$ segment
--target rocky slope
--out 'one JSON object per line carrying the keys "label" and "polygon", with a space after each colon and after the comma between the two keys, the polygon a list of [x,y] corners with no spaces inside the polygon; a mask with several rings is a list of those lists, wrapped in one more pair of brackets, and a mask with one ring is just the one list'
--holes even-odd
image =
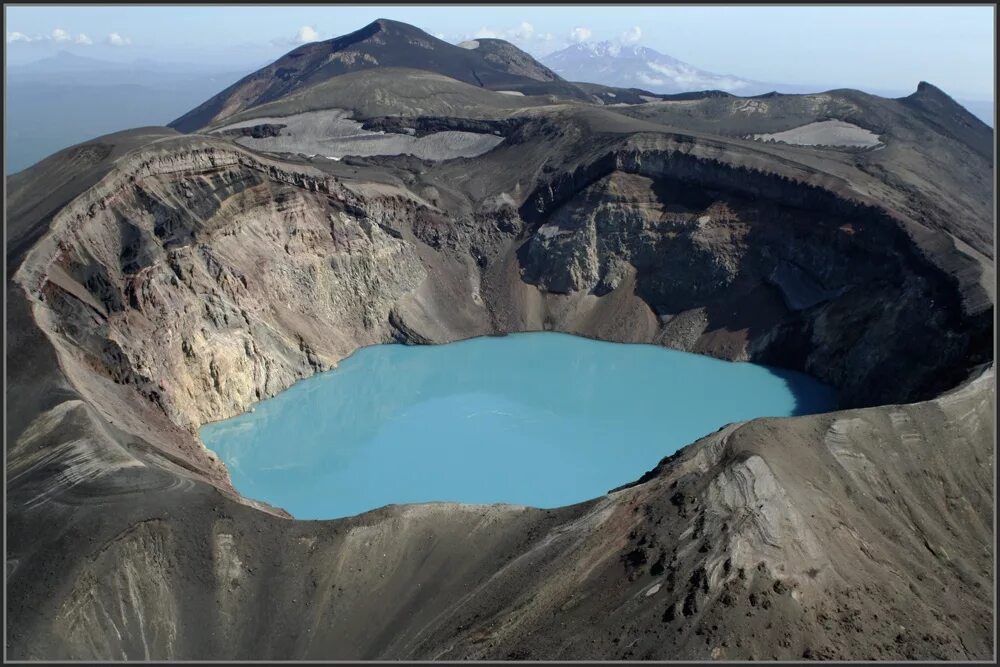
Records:
{"label": "rocky slope", "polygon": [[190,132],[249,108],[273,101],[338,75],[384,67],[406,67],[434,72],[468,84],[494,90],[525,90],[532,94],[558,94],[570,98],[587,99],[587,95],[556,75],[522,51],[501,40],[482,40],[483,48],[464,48],[448,43],[410,25],[385,19],[380,19],[355,32],[330,40],[302,45],[269,66],[246,77],[170,124],[176,130]]}
{"label": "rocky slope", "polygon": [[[36,552],[20,553],[10,583],[12,657],[299,659],[372,658],[515,658],[966,659],[992,656],[992,416],[996,404],[991,372],[956,392],[927,403],[783,420],[761,420],[721,430],[666,461],[643,483],[581,505],[549,512],[518,507],[437,505],[392,507],[337,522],[289,522],[224,500],[202,485],[117,490],[132,500],[111,517],[79,487],[58,504],[87,538],[55,536]],[[14,532],[40,515],[38,509],[16,518]],[[137,502],[140,493],[157,493],[158,503]],[[60,586],[47,571],[71,573]]]}
{"label": "rocky slope", "polygon": [[458,46],[470,50],[475,50],[488,62],[513,73],[539,81],[558,81],[562,80],[560,76],[525,52],[512,44],[501,39],[484,38],[461,42]]}
{"label": "rocky slope", "polygon": [[[365,83],[348,73],[350,96],[334,78],[226,121],[314,114],[333,100],[359,99],[326,108],[383,131],[422,137],[455,130],[503,137],[492,150],[476,157],[428,160],[402,155],[332,160],[256,150],[223,133],[182,136],[165,129],[120,133],[65,151],[9,179],[8,238],[8,652],[12,658],[86,659],[575,658],[991,658],[994,409],[991,178],[992,151],[976,126],[962,127],[941,100],[898,102],[830,92],[841,121],[878,129],[885,148],[867,152],[763,143],[743,137],[816,121],[817,107],[768,112],[802,102],[773,98],[747,116],[725,97],[654,103],[622,110],[509,96],[448,82],[450,112],[408,113],[404,101],[422,99],[427,79],[389,70]],[[237,414],[301,378],[332,366],[359,346],[383,342],[438,343],[488,333],[546,329],[643,342],[804,370],[837,386],[848,411],[730,425],[666,459],[638,482],[591,501],[559,510],[438,504],[384,508],[346,520],[301,522],[234,492],[223,466],[196,438],[199,424]]]}

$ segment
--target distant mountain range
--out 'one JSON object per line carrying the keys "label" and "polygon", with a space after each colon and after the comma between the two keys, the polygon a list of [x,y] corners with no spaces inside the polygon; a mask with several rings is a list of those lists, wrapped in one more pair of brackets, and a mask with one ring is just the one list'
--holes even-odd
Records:
{"label": "distant mountain range", "polygon": [[[740,96],[751,96],[774,92],[790,94],[812,93],[838,88],[855,87],[844,83],[819,84],[807,85],[756,81],[729,74],[721,74],[707,71],[647,47],[636,45],[623,45],[607,41],[576,44],[540,58],[541,62],[565,80],[573,82],[586,82],[624,88],[637,88],[660,94],[673,94],[711,90],[723,91]],[[956,98],[967,109],[989,125],[993,125],[994,101]],[[867,90],[867,92],[885,97],[902,97],[908,95],[908,91]]]}
{"label": "distant mountain range", "polygon": [[[163,124],[188,110],[173,126],[190,132],[225,112],[229,114],[337,74],[376,67],[396,66],[433,71],[476,86],[515,94],[556,96],[601,104],[642,103],[652,94],[677,94],[714,90],[746,97],[770,92],[805,93],[848,87],[844,82],[826,86],[768,83],[707,71],[647,47],[621,45],[608,42],[577,44],[539,59],[500,39],[477,39],[454,45],[436,38],[419,29],[393,21],[379,20],[353,33],[332,40],[302,45],[270,65],[249,63],[244,68],[210,63],[167,63],[144,59],[127,63],[101,60],[63,51],[35,62],[7,66],[7,135],[5,173],[13,173],[66,146],[124,128]],[[993,125],[993,100],[956,100],[988,125]],[[867,91],[885,97],[905,97],[909,91]]]}
{"label": "distant mountain range", "polygon": [[776,84],[753,81],[731,75],[709,72],[644,46],[623,45],[603,40],[603,42],[575,44],[540,59],[543,63],[562,77],[570,81],[582,81],[629,88],[640,88],[659,93],[670,94],[708,90],[719,90],[742,96],[760,94],[776,90]]}

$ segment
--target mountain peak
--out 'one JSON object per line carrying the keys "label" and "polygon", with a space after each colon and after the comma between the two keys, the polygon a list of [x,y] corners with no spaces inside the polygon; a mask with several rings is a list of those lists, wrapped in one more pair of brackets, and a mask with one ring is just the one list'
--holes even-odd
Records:
{"label": "mountain peak", "polygon": [[979,145],[983,142],[976,139],[970,139],[965,135],[970,132],[984,136],[987,131],[992,135],[992,130],[977,117],[938,87],[925,81],[919,81],[916,92],[899,100],[904,103],[925,113],[945,131],[972,145]]}
{"label": "mountain peak", "polygon": [[941,89],[931,83],[924,81],[920,81],[918,84],[917,89],[915,94],[930,97],[944,98],[950,100],[953,99]]}
{"label": "mountain peak", "polygon": [[584,42],[577,44],[569,48],[601,56],[617,57],[621,54],[623,49],[621,45],[615,42],[605,40],[597,42]]}
{"label": "mountain peak", "polygon": [[675,59],[644,46],[633,44],[624,44],[615,41],[605,40],[597,42],[584,42],[572,45],[563,51],[590,55],[596,57],[619,58],[642,58],[651,60],[677,62]]}
{"label": "mountain peak", "polygon": [[773,86],[746,80],[739,77],[708,72],[647,47],[608,41],[576,44],[543,58],[543,63],[565,79],[572,81],[584,81],[625,88],[637,88],[665,94],[674,94],[710,90],[717,90],[743,95],[771,90]]}
{"label": "mountain peak", "polygon": [[389,19],[379,18],[372,22],[368,27],[374,27],[381,31],[417,32],[421,33],[425,32],[409,24]]}
{"label": "mountain peak", "polygon": [[464,42],[458,46],[467,49],[476,49],[486,62],[504,71],[538,81],[561,81],[560,76],[541,63],[529,54],[508,41],[495,38],[483,38],[468,42]]}
{"label": "mountain peak", "polygon": [[916,91],[905,99],[918,103],[925,106],[932,105],[943,108],[951,108],[955,107],[962,108],[955,100],[941,89],[931,83],[924,81],[919,81]]}
{"label": "mountain peak", "polygon": [[334,51],[340,51],[369,40],[377,35],[415,37],[434,38],[421,30],[408,24],[389,19],[379,18],[353,32],[325,40],[303,44],[286,55],[307,53],[316,49],[321,44],[321,48],[332,47]]}
{"label": "mountain peak", "polygon": [[351,33],[325,41],[306,44],[298,47],[267,66],[246,77],[169,125],[182,131],[192,131],[251,107],[277,100],[286,95],[344,74],[365,69],[392,67],[430,71],[470,85],[494,90],[519,91],[525,94],[560,94],[576,99],[589,99],[583,91],[562,81],[558,75],[515,46],[502,40],[480,40],[463,48],[439,39],[412,25],[388,19],[380,18]]}

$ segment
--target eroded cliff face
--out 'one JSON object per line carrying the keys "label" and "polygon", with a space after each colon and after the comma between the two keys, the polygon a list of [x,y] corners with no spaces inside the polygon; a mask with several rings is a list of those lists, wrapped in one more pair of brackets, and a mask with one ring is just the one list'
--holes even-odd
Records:
{"label": "eroded cliff face", "polygon": [[94,359],[116,382],[134,385],[180,425],[192,427],[239,412],[304,376],[329,367],[358,347],[388,340],[388,309],[403,295],[415,289],[427,276],[411,246],[385,232],[375,223],[346,212],[344,197],[274,181],[249,167],[236,165],[191,173],[175,171],[142,180],[108,199],[80,231],[64,241],[53,261],[45,290],[46,304],[65,325],[65,340]]}
{"label": "eroded cliff face", "polygon": [[[722,165],[695,184],[679,168],[655,154],[643,156],[642,164],[627,164],[581,189],[547,214],[525,243],[521,254],[525,279],[553,293],[607,295],[633,275],[635,292],[659,317],[662,327],[655,340],[671,346],[731,359],[760,361],[803,370],[838,387],[847,405],[863,405],[926,398],[957,382],[956,376],[941,375],[941,369],[964,364],[975,342],[955,300],[953,285],[915,252],[898,223],[879,210],[813,194],[799,205],[784,204],[806,187],[788,184],[778,197],[756,196],[749,188],[732,186]],[[930,362],[923,353],[923,345],[933,339],[940,355]]]}
{"label": "eroded cliff face", "polygon": [[[522,220],[538,196],[500,199],[459,216],[401,185],[355,183],[265,162],[230,146],[206,143],[170,153],[139,156],[99,187],[85,207],[82,201],[61,214],[58,232],[22,272],[65,350],[117,384],[132,386],[177,425],[193,431],[202,423],[235,415],[313,372],[329,369],[357,347],[399,339],[438,342],[468,335],[536,328],[651,342],[732,359],[763,361],[807,371],[839,387],[846,404],[861,405],[926,397],[960,380],[962,369],[983,361],[984,349],[973,349],[984,331],[955,305],[954,286],[908,246],[905,234],[886,213],[806,191],[798,205],[781,204],[773,193],[752,194],[720,163],[696,189],[686,177],[687,164],[653,153],[618,162],[620,167]],[[622,301],[644,325],[608,330],[602,319],[580,316]],[[807,187],[787,183],[781,201],[795,201],[794,190]],[[466,309],[448,307],[456,298],[465,301]],[[931,340],[938,354],[923,354]]]}
{"label": "eroded cliff face", "polygon": [[[48,354],[42,379],[60,388],[8,448],[16,552],[9,554],[14,657],[134,658],[613,657],[989,657],[989,617],[993,378],[989,340],[992,307],[969,310],[963,291],[978,279],[968,257],[930,233],[916,240],[908,222],[808,178],[660,149],[609,151],[575,172],[545,175],[514,191],[483,185],[477,198],[455,188],[453,173],[414,163],[403,176],[374,162],[330,170],[261,156],[225,141],[201,137],[159,141],[118,161],[110,173],[53,217],[49,232],[28,252],[9,286]],[[581,505],[549,512],[513,507],[420,506],[387,508],[339,522],[294,522],[233,492],[223,467],[195,436],[199,424],[235,415],[365,345],[391,341],[437,343],[491,332],[551,329],[615,340],[654,342],[725,358],[763,361],[810,372],[840,388],[846,404],[902,403],[935,395],[974,377],[959,390],[922,403],[730,426],[665,461],[637,485]],[[860,653],[852,637],[862,630],[869,636]]]}

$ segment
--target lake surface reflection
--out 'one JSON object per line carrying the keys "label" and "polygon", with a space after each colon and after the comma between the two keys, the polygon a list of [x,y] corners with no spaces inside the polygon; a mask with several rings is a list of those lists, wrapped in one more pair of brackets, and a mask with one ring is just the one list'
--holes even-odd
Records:
{"label": "lake surface reflection", "polygon": [[335,369],[300,382],[246,414],[201,428],[202,439],[225,463],[240,494],[281,507],[301,519],[337,518],[392,504],[442,501],[521,504],[549,508],[587,500],[639,477],[665,456],[728,423],[763,416],[785,416],[834,410],[835,391],[805,375],[746,363],[731,363],[654,346],[606,343],[558,333],[528,333],[474,339],[438,346],[382,345],[361,349]]}

